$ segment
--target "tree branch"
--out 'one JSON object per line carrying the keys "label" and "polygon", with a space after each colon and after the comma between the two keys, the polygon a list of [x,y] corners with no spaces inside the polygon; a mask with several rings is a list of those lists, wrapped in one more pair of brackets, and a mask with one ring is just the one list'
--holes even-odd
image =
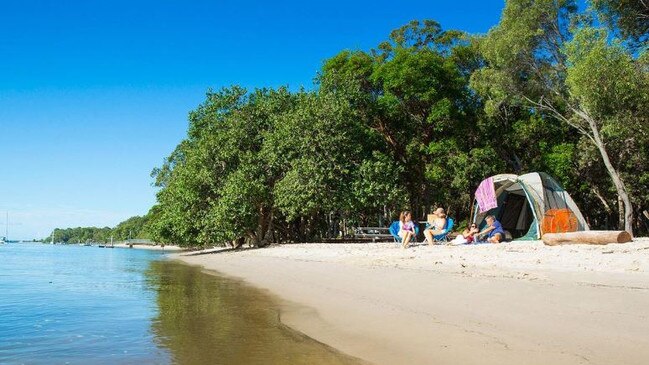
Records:
{"label": "tree branch", "polygon": [[[526,101],[533,106],[538,108],[549,112],[556,117],[562,121],[576,129],[583,135],[589,138],[592,142],[596,142],[595,141],[592,135],[584,128],[578,124],[572,121],[560,112],[552,105],[550,103],[544,102],[543,96],[539,102],[533,100],[526,96],[522,96]],[[569,108],[574,112],[577,111],[572,107]]]}
{"label": "tree branch", "polygon": [[595,195],[601,202],[605,208],[606,211],[610,214],[612,213],[612,209],[608,203],[602,195],[599,190],[596,186],[592,186],[591,190]]}

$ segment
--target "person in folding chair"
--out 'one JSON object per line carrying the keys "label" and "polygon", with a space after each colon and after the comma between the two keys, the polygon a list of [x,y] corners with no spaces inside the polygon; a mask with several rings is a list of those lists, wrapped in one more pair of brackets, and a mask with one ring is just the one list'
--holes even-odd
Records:
{"label": "person in folding chair", "polygon": [[429,221],[427,227],[424,231],[424,234],[429,245],[433,245],[437,242],[446,241],[448,234],[452,228],[453,220],[447,217],[444,209],[440,207],[441,208],[437,208],[433,214],[435,218],[430,222]]}
{"label": "person in folding chair", "polygon": [[407,211],[403,211],[400,215],[398,236],[401,238],[402,246],[403,248],[407,248],[410,242],[415,240],[416,235],[416,231],[414,223],[412,220],[411,212]]}
{"label": "person in folding chair", "polygon": [[419,232],[419,227],[412,221],[412,217],[410,211],[403,211],[400,215],[399,220],[394,221],[390,226],[389,229],[390,234],[393,236],[396,243],[401,243],[403,248],[407,248],[410,243],[416,242],[416,238]]}

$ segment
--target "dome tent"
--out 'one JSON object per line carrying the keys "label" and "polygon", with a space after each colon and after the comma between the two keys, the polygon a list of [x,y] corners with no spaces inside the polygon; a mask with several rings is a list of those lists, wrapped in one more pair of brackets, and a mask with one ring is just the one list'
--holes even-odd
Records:
{"label": "dome tent", "polygon": [[504,229],[509,232],[514,239],[529,240],[540,239],[543,233],[569,232],[589,230],[588,225],[576,204],[567,192],[563,189],[559,183],[546,173],[533,172],[524,175],[504,174],[492,176],[493,185],[497,206],[486,211],[480,211],[478,200],[475,200],[473,209],[474,213],[473,221],[477,223],[482,229],[486,224],[485,219],[486,215],[494,215],[501,223]]}

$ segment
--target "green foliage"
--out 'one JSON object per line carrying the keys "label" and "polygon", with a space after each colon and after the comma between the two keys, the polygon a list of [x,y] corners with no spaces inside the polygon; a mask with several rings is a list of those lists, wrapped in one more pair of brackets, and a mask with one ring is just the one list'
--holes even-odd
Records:
{"label": "green foliage", "polygon": [[592,0],[594,6],[600,13],[604,21],[606,21],[611,28],[617,28],[623,37],[628,38],[639,43],[646,42],[649,38],[649,3],[645,0]]}
{"label": "green foliage", "polygon": [[551,147],[550,151],[543,154],[543,164],[548,168],[545,170],[552,173],[564,187],[568,187],[572,186],[571,181],[575,178],[574,173],[576,167],[575,158],[575,145],[571,143],[561,143]]}
{"label": "green foliage", "polygon": [[110,239],[111,228],[107,227],[100,228],[96,227],[77,227],[75,228],[55,228],[49,236],[40,241],[49,243],[52,239],[55,243],[76,243],[99,242],[105,242]]}
{"label": "green foliage", "polygon": [[565,55],[560,51],[564,41],[570,38],[570,25],[577,21],[575,15],[577,8],[574,0],[540,0],[536,1],[522,0],[507,0],[500,23],[489,31],[486,37],[480,39],[479,46],[482,54],[487,62],[487,66],[474,72],[471,85],[487,100],[487,111],[492,115],[498,112],[501,104],[507,103],[516,105],[530,100],[537,101],[540,97],[559,104],[557,108],[563,108],[562,99],[565,93]]}
{"label": "green foliage", "polygon": [[566,44],[565,51],[569,66],[567,72],[566,82],[572,96],[579,100],[580,104],[598,119],[606,118],[622,111],[636,111],[649,101],[647,90],[649,86],[629,53],[617,42],[609,43],[609,35],[606,30],[589,27],[583,27],[576,32],[573,39]]}
{"label": "green foliage", "polygon": [[150,237],[145,227],[149,219],[149,215],[144,216],[134,216],[120,223],[114,228],[105,227],[101,228],[95,227],[88,227],[66,228],[65,229],[57,228],[47,237],[40,240],[43,242],[51,242],[52,240],[56,243],[108,243],[112,238],[115,242],[126,240],[132,238],[148,239]]}
{"label": "green foliage", "polygon": [[[649,172],[649,163],[646,146],[649,141],[648,135],[649,127],[649,70],[643,67],[641,58],[635,59],[630,51],[621,42],[611,38],[608,30],[592,27],[583,27],[576,31],[573,39],[566,45],[565,50],[569,64],[566,81],[571,94],[596,121],[608,149],[616,152],[611,154],[610,158],[629,190],[630,200],[635,207],[646,207],[649,202],[645,186],[641,182]],[[635,216],[642,220],[642,209],[636,208]],[[637,229],[642,228],[636,224]]]}
{"label": "green foliage", "polygon": [[[507,167],[504,161],[499,158],[494,147],[490,146],[473,148],[468,152],[457,151],[449,160],[446,169],[451,172],[451,176],[446,181],[442,181],[438,186],[443,187],[437,191],[444,192],[443,199],[448,204],[455,204],[455,208],[461,211],[470,209],[470,206],[473,202],[473,193],[479,183],[486,177],[507,171]],[[448,184],[448,188],[444,187]]]}
{"label": "green foliage", "polygon": [[[471,85],[485,101],[485,111],[488,117],[499,120],[520,120],[514,124],[516,129],[527,130],[516,125],[542,121],[541,126],[553,128],[556,120],[579,131],[578,137],[572,137],[558,145],[557,137],[539,138],[537,158],[533,165],[537,164],[555,174],[569,187],[579,185],[573,173],[566,172],[576,164],[570,162],[570,151],[582,139],[591,142],[598,149],[601,166],[611,178],[605,185],[614,185],[619,200],[623,202],[625,229],[631,230],[633,219],[633,204],[625,185],[635,185],[635,179],[625,178],[626,172],[619,157],[631,151],[623,144],[618,144],[615,135],[624,134],[628,130],[641,130],[648,117],[647,69],[642,52],[636,52],[634,47],[613,37],[618,31],[594,27],[596,16],[591,10],[579,11],[575,1],[569,0],[556,1],[552,0],[507,0],[500,23],[478,41],[486,65],[472,74]],[[598,187],[604,182],[593,177],[600,175],[593,172],[589,186],[580,185],[582,192],[590,190],[584,199],[598,199],[610,214],[612,205]],[[601,11],[619,12],[602,0],[594,4]],[[529,157],[516,153],[517,160],[531,161]],[[638,135],[634,140],[643,139]],[[596,155],[589,156],[598,159]]]}
{"label": "green foliage", "polygon": [[406,209],[408,202],[408,194],[404,187],[400,184],[400,177],[404,172],[404,167],[398,164],[387,155],[375,150],[371,157],[362,161],[356,173],[352,187],[354,198],[358,203],[357,210],[362,207],[379,210],[384,206],[394,207],[398,209]]}
{"label": "green foliage", "polygon": [[173,155],[168,158],[162,168],[153,171],[161,188],[158,194],[158,213],[150,226],[152,234],[157,241],[178,243],[190,245],[207,245],[220,243],[237,238],[248,237],[259,240],[255,234],[258,216],[267,206],[267,171],[259,164],[261,147],[272,122],[271,118],[291,105],[293,97],[285,89],[273,90],[257,90],[251,94],[237,86],[217,92],[208,92],[206,101],[190,114],[190,125],[187,139],[180,143]]}
{"label": "green foliage", "polygon": [[358,142],[364,140],[363,131],[357,123],[349,104],[331,94],[299,93],[295,108],[277,118],[273,131],[267,137],[263,150],[269,165],[275,168],[274,173],[279,177],[273,190],[276,208],[290,221],[298,217],[338,210],[348,210],[353,205],[351,186],[354,171],[363,158],[363,145]]}
{"label": "green foliage", "polygon": [[[390,39],[369,53],[359,52],[343,52],[326,62],[319,77],[322,93],[334,93],[347,100],[357,111],[360,122],[374,134],[382,139],[377,149],[392,158],[394,163],[403,168],[393,170],[401,189],[406,189],[408,202],[418,215],[425,214],[421,207],[434,205],[442,201],[438,189],[431,189],[431,184],[443,183],[452,177],[451,170],[440,168],[453,152],[445,147],[453,146],[453,151],[470,149],[472,125],[476,123],[477,105],[468,88],[468,76],[471,67],[478,64],[475,49],[462,33],[455,31],[443,31],[435,21],[413,22],[391,33]],[[460,55],[470,57],[468,62],[460,62]]]}
{"label": "green foliage", "polygon": [[254,235],[260,212],[266,202],[269,192],[268,188],[265,184],[258,166],[246,161],[240,168],[228,175],[220,189],[220,198],[214,201],[209,211],[205,225],[199,236],[199,241],[208,242],[213,241],[217,242],[232,241],[244,235]]}
{"label": "green foliage", "polygon": [[149,219],[148,215],[144,216],[135,216],[128,219],[120,223],[115,227],[111,230],[111,234],[114,240],[122,241],[123,240],[139,238],[142,239],[149,239],[149,233],[144,229]]}

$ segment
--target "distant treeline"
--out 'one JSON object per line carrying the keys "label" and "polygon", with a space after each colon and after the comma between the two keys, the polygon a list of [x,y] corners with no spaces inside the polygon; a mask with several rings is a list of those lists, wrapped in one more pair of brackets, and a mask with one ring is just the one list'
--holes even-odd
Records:
{"label": "distant treeline", "polygon": [[42,239],[43,242],[51,242],[52,240],[56,243],[87,243],[91,242],[102,243],[109,243],[112,237],[115,242],[125,240],[131,238],[141,238],[145,239],[151,237],[145,228],[147,221],[147,217],[134,216],[120,223],[115,228],[105,227],[101,228],[95,227],[59,228],[54,229],[52,233],[46,238]]}
{"label": "distant treeline", "polygon": [[500,22],[485,35],[470,35],[460,31],[444,30],[435,21],[414,21],[392,32],[387,40],[370,51],[345,50],[325,61],[317,74],[315,90],[292,92],[285,88],[248,91],[236,86],[208,93],[205,101],[189,115],[188,136],[153,174],[158,187],[157,204],[150,210],[147,228],[154,240],[184,245],[263,244],[287,241],[311,241],[336,236],[351,225],[385,224],[402,209],[410,209],[419,220],[435,206],[442,206],[460,222],[468,220],[474,188],[485,178],[496,173],[543,171],[555,176],[573,196],[593,228],[625,228],[644,235],[648,230],[642,212],[649,208],[649,56],[647,49],[649,7],[636,1],[591,0],[587,9],[570,0],[550,1],[507,0]]}

